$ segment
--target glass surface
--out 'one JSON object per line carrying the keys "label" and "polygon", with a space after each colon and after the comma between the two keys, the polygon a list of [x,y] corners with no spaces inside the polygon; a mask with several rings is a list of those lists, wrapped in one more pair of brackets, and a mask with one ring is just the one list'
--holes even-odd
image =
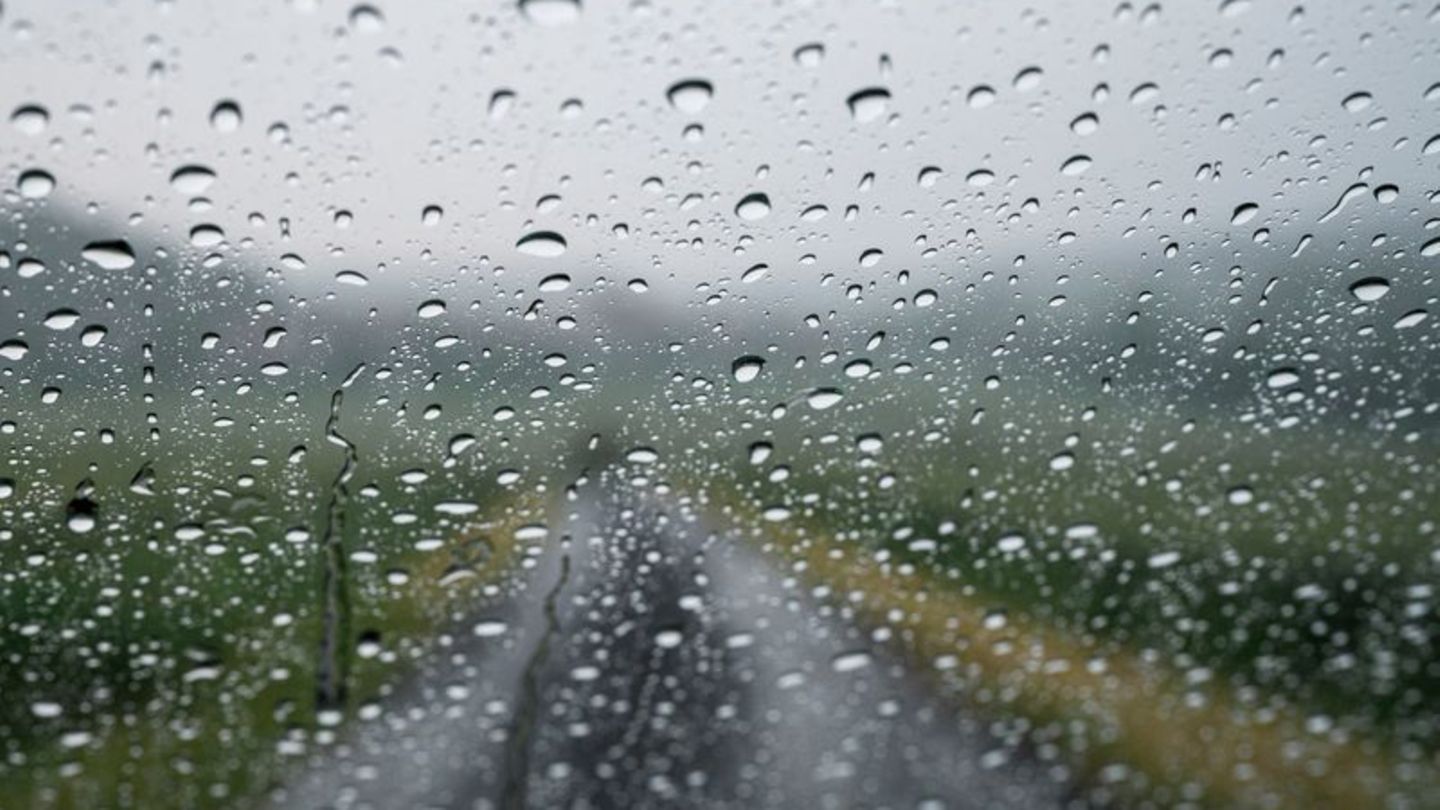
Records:
{"label": "glass surface", "polygon": [[32,808],[396,807],[1428,808],[1440,793],[1440,343],[1440,6],[1408,2],[1087,2],[542,0],[448,3],[3,0],[0,19],[0,806]]}

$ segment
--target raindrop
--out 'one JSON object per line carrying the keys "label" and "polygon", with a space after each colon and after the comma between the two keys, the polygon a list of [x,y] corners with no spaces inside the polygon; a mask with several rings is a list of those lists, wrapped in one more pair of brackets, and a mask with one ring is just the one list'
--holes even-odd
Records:
{"label": "raindrop", "polygon": [[826,410],[840,403],[843,398],[842,392],[834,388],[818,388],[807,394],[807,402],[811,408],[817,411]]}
{"label": "raindrop", "polygon": [[431,227],[438,225],[442,221],[444,214],[443,209],[439,206],[431,205],[424,208],[422,212],[422,224]]}
{"label": "raindrop", "polygon": [[859,123],[863,124],[871,122],[883,116],[888,108],[891,95],[887,89],[877,87],[873,87],[858,91],[849,96],[846,103],[853,118]]}
{"label": "raindrop", "polygon": [[735,214],[744,220],[753,221],[767,217],[771,210],[770,200],[766,194],[757,192],[746,195],[735,207]]}
{"label": "raindrop", "polygon": [[555,26],[573,23],[579,18],[581,11],[581,5],[579,0],[520,0],[520,8],[523,14],[531,21],[542,26]]}
{"label": "raindrop", "polygon": [[520,253],[530,256],[544,258],[552,258],[560,256],[566,252],[567,246],[566,240],[557,233],[549,231],[538,231],[526,235],[517,241],[516,248]]}
{"label": "raindrop", "polygon": [[62,331],[73,327],[80,317],[76,311],[66,308],[52,310],[44,319],[43,325],[53,330]]}
{"label": "raindrop", "polygon": [[844,673],[859,670],[869,666],[872,660],[871,654],[865,651],[853,651],[839,654],[833,657],[830,663],[832,671],[839,673]]}
{"label": "raindrop", "polygon": [[238,130],[243,120],[240,107],[235,101],[225,100],[216,104],[210,115],[210,122],[213,128],[222,133],[230,133]]}
{"label": "raindrop", "polygon": [[23,105],[15,109],[12,113],[10,119],[12,126],[23,134],[31,136],[42,134],[48,126],[49,120],[49,114],[46,109],[37,105]]}
{"label": "raindrop", "polygon": [[130,245],[125,240],[104,240],[89,243],[82,250],[82,257],[87,260],[106,270],[123,270],[132,267],[136,261],[136,257]]}
{"label": "raindrop", "polygon": [[753,355],[745,355],[733,361],[731,370],[733,378],[740,383],[747,383],[756,379],[763,369],[765,362],[763,358]]}
{"label": "raindrop", "polygon": [[994,182],[995,176],[992,172],[986,169],[978,169],[969,173],[966,177],[966,182],[970,185],[976,187],[982,187],[987,186]]}
{"label": "raindrop", "polygon": [[824,59],[825,49],[821,43],[810,43],[801,46],[794,51],[793,56],[796,63],[802,67],[809,68],[818,67]]}
{"label": "raindrop", "polygon": [[446,304],[443,300],[435,299],[423,302],[417,309],[417,313],[420,318],[427,319],[438,317],[446,312]]}
{"label": "raindrop", "polygon": [[170,185],[177,191],[188,196],[200,195],[206,192],[216,178],[215,173],[209,168],[198,165],[186,165],[175,170],[170,177]]}
{"label": "raindrop", "polygon": [[1236,207],[1232,213],[1231,222],[1231,226],[1238,226],[1246,224],[1256,216],[1259,210],[1259,206],[1254,203],[1245,203]]}
{"label": "raindrop", "polygon": [[1350,94],[1343,99],[1342,106],[1347,112],[1356,113],[1363,111],[1372,105],[1373,98],[1370,93],[1362,91]]}
{"label": "raindrop", "polygon": [[636,447],[627,452],[625,459],[627,462],[637,464],[653,464],[659,460],[659,453],[652,448],[646,447]]}
{"label": "raindrop", "polygon": [[214,225],[204,224],[193,227],[190,232],[190,242],[192,246],[203,248],[215,247],[225,240],[223,230]]}
{"label": "raindrop", "polygon": [[383,29],[384,23],[383,14],[373,6],[364,4],[353,7],[349,14],[349,23],[357,32],[366,33],[376,33]]}
{"label": "raindrop", "polygon": [[542,279],[538,286],[539,291],[544,292],[558,292],[567,289],[571,286],[572,281],[569,275],[563,274],[552,274]]}
{"label": "raindrop", "polygon": [[101,325],[92,325],[86,327],[82,332],[80,338],[82,345],[86,347],[94,347],[102,343],[108,333],[107,328]]}
{"label": "raindrop", "polygon": [[517,95],[512,91],[507,89],[501,89],[494,92],[491,97],[488,108],[488,115],[493,120],[499,120],[504,118],[512,108]]}
{"label": "raindrop", "polygon": [[967,96],[967,102],[972,109],[982,109],[993,104],[996,98],[996,93],[992,88],[986,85],[978,85],[970,90]]}
{"label": "raindrop", "polygon": [[713,85],[708,81],[701,79],[687,79],[671,85],[667,92],[667,97],[671,105],[680,112],[692,115],[697,114],[707,107],[713,96]]}
{"label": "raindrop", "polygon": [[0,343],[0,358],[12,361],[17,361],[22,359],[28,354],[29,348],[28,344],[22,341],[12,339]]}
{"label": "raindrop", "polygon": [[1428,312],[1423,309],[1416,309],[1405,314],[1395,321],[1393,328],[1399,330],[1416,327],[1428,319]]}
{"label": "raindrop", "polygon": [[1388,280],[1380,277],[1368,277],[1352,283],[1349,287],[1349,292],[1356,298],[1365,302],[1372,302],[1383,298],[1389,291],[1390,285]]}
{"label": "raindrop", "polygon": [[1086,136],[1090,135],[1098,130],[1099,122],[1098,116],[1092,113],[1085,113],[1078,116],[1070,122],[1070,129],[1077,135]]}
{"label": "raindrop", "polygon": [[1031,66],[1020,71],[1015,77],[1013,81],[1013,86],[1017,91],[1024,92],[1035,89],[1040,84],[1043,74],[1043,70],[1038,67]]}
{"label": "raindrop", "polygon": [[54,177],[44,170],[32,169],[24,172],[18,177],[18,188],[22,196],[29,199],[39,199],[49,196],[56,184]]}
{"label": "raindrop", "polygon": [[1292,386],[1300,382],[1302,378],[1294,369],[1288,368],[1282,368],[1271,371],[1267,376],[1266,385],[1272,389],[1279,389]]}
{"label": "raindrop", "polygon": [[1084,173],[1090,168],[1092,161],[1087,155],[1075,155],[1068,159],[1062,164],[1061,169],[1062,174],[1066,176],[1077,176]]}

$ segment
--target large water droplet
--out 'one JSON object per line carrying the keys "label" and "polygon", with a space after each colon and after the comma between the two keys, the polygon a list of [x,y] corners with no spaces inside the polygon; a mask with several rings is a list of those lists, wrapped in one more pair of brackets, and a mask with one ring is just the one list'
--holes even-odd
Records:
{"label": "large water droplet", "polygon": [[18,188],[21,195],[29,199],[39,199],[49,196],[56,184],[54,177],[46,171],[37,169],[32,169],[24,172],[18,178]]}
{"label": "large water droplet", "polygon": [[1368,277],[1350,284],[1349,291],[1354,297],[1365,302],[1371,302],[1379,300],[1389,292],[1390,285],[1388,280],[1380,277]]}
{"label": "large water droplet", "polygon": [[123,270],[132,267],[136,261],[136,257],[130,245],[125,240],[104,240],[89,243],[82,249],[82,257],[87,260],[106,270]]}
{"label": "large water droplet", "polygon": [[749,221],[759,220],[767,216],[771,210],[770,200],[765,193],[750,193],[740,200],[735,209],[735,213],[742,219]]}
{"label": "large water droplet", "polygon": [[849,96],[847,100],[847,105],[852,116],[857,122],[862,124],[871,122],[883,116],[887,111],[891,95],[887,88],[873,87],[858,91]]}
{"label": "large water droplet", "polygon": [[231,100],[225,100],[216,104],[210,115],[210,122],[213,128],[222,133],[230,133],[239,129],[243,119],[240,107],[237,103]]}
{"label": "large water droplet", "polygon": [[1236,226],[1244,225],[1255,217],[1259,210],[1259,206],[1254,203],[1245,203],[1236,207],[1232,214],[1231,225]]}
{"label": "large water droplet", "polygon": [[680,112],[692,115],[701,112],[710,102],[713,96],[713,85],[708,81],[701,79],[687,79],[671,85],[667,92],[667,97],[671,105]]}
{"label": "large water droplet", "polygon": [[198,165],[185,165],[175,170],[172,174],[170,180],[172,187],[177,191],[188,196],[199,195],[205,193],[217,177],[210,168]]}
{"label": "large water droplet", "polygon": [[553,258],[563,255],[567,249],[567,244],[565,239],[557,233],[549,231],[538,231],[523,236],[516,244],[516,249],[521,253],[529,256],[545,258]]}
{"label": "large water droplet", "polygon": [[11,123],[15,129],[23,134],[32,136],[42,134],[49,124],[49,112],[44,108],[37,105],[22,105],[14,110],[10,118]]}
{"label": "large water droplet", "polygon": [[1061,170],[1062,174],[1066,176],[1077,176],[1082,174],[1090,168],[1092,161],[1087,155],[1075,155],[1066,160],[1062,165]]}
{"label": "large water droplet", "polygon": [[556,26],[572,23],[579,18],[581,10],[580,0],[520,0],[520,8],[522,12],[530,21],[543,26]]}
{"label": "large water droplet", "polygon": [[733,378],[740,383],[747,383],[756,379],[763,369],[765,362],[763,358],[753,355],[745,355],[733,361],[731,370]]}
{"label": "large water droplet", "polygon": [[843,398],[843,394],[840,390],[833,388],[818,388],[807,394],[807,402],[812,409],[819,411],[826,410],[838,404]]}

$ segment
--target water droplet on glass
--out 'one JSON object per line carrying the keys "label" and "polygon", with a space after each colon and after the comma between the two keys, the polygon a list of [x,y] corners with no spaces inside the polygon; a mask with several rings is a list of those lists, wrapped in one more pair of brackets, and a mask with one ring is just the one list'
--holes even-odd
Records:
{"label": "water droplet on glass", "polygon": [[747,383],[756,379],[763,369],[765,362],[763,358],[753,355],[745,355],[733,361],[731,370],[733,378],[740,383]]}
{"label": "water droplet on glass", "polygon": [[807,402],[812,409],[819,411],[826,410],[840,403],[843,398],[842,392],[834,388],[818,388],[807,394]]}
{"label": "water droplet on glass", "polygon": [[10,120],[13,127],[23,134],[31,136],[42,134],[48,126],[49,120],[49,114],[46,109],[37,105],[22,105],[14,110],[11,115]]}
{"label": "water droplet on glass", "polygon": [[873,87],[858,91],[849,96],[846,103],[852,116],[857,122],[862,124],[871,122],[883,116],[887,110],[891,96],[890,92],[885,88]]}
{"label": "water droplet on glass", "polygon": [[1259,206],[1254,203],[1245,203],[1236,207],[1232,214],[1231,221],[1231,225],[1236,226],[1244,225],[1255,217],[1259,210]]}
{"label": "water droplet on glass", "polygon": [[56,184],[54,177],[44,170],[34,169],[23,172],[18,179],[18,188],[22,196],[29,199],[39,199],[49,196]]}
{"label": "water droplet on glass", "polygon": [[1078,116],[1071,121],[1070,127],[1073,132],[1078,135],[1085,136],[1091,135],[1098,130],[1099,122],[1098,116],[1092,113],[1085,113]]}
{"label": "water droplet on glass", "polygon": [[384,28],[384,16],[376,7],[366,4],[361,4],[352,8],[349,14],[349,21],[352,28],[361,33],[376,33]]}
{"label": "water droplet on glass", "polygon": [[746,195],[735,207],[735,213],[742,219],[749,221],[759,220],[767,216],[771,212],[770,200],[766,194],[757,192]]}
{"label": "water droplet on glass", "polygon": [[1348,291],[1356,298],[1365,302],[1372,302],[1383,298],[1389,291],[1390,285],[1388,280],[1380,277],[1367,277],[1351,284]]}
{"label": "water droplet on glass", "polygon": [[520,8],[523,14],[531,21],[542,26],[555,26],[569,24],[579,19],[581,11],[581,3],[577,0],[520,0]]}
{"label": "water droplet on glass", "polygon": [[811,43],[798,47],[793,54],[794,61],[803,68],[816,68],[822,63],[825,53],[824,45],[818,43]]}
{"label": "water droplet on glass", "polygon": [[544,292],[558,292],[567,289],[571,286],[572,281],[570,276],[566,274],[552,274],[542,279],[538,286],[539,291]]}
{"label": "water droplet on glass", "polygon": [[1362,91],[1350,94],[1343,99],[1342,106],[1347,112],[1356,113],[1360,112],[1370,107],[1373,100],[1371,94]]}
{"label": "water droplet on glass", "polygon": [[42,325],[53,330],[62,331],[71,328],[79,319],[79,313],[71,309],[61,308],[52,311],[46,315]]}
{"label": "water droplet on glass", "polygon": [[219,132],[230,133],[238,130],[243,120],[241,110],[237,102],[225,100],[216,104],[210,115],[210,122],[213,128]]}
{"label": "water droplet on glass", "polygon": [[215,173],[209,168],[198,165],[186,165],[175,170],[170,177],[171,186],[177,191],[188,196],[193,196],[205,193],[216,178]]}
{"label": "water droplet on glass", "polygon": [[982,109],[993,104],[996,98],[996,94],[994,90],[987,85],[978,85],[970,90],[967,96],[967,102],[972,109]]}
{"label": "water droplet on glass", "polygon": [[1085,155],[1075,155],[1066,160],[1061,167],[1062,174],[1066,176],[1077,176],[1087,171],[1090,167],[1092,163],[1091,158]]}
{"label": "water droplet on glass", "polygon": [[707,107],[713,96],[713,85],[708,81],[701,79],[687,79],[671,85],[667,92],[667,97],[671,105],[680,112],[692,115],[697,114]]}
{"label": "water droplet on glass", "polygon": [[1017,91],[1024,92],[1035,89],[1040,83],[1043,76],[1043,70],[1038,67],[1031,66],[1020,71],[1015,77],[1013,81],[1013,86]]}
{"label": "water droplet on glass", "polygon": [[82,250],[82,257],[105,270],[123,270],[132,267],[136,261],[135,253],[129,244],[123,240],[106,240],[88,243]]}
{"label": "water droplet on glass", "polygon": [[560,256],[566,252],[567,246],[566,240],[557,233],[549,231],[538,231],[526,235],[516,242],[516,248],[520,253],[530,256],[544,258],[552,258]]}

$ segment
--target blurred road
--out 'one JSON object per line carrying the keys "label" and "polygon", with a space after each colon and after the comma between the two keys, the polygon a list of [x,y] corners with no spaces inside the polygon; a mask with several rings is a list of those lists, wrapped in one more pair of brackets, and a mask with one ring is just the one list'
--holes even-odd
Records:
{"label": "blurred road", "polygon": [[933,698],[925,683],[736,537],[718,534],[671,505],[647,504],[616,486],[581,497],[562,536],[555,534],[530,574],[527,595],[479,616],[476,624],[386,703],[380,717],[350,726],[345,738],[275,798],[277,806],[292,808],[623,808],[658,807],[1044,808],[1062,806],[1067,791],[1030,759],[1006,755],[980,722]]}

